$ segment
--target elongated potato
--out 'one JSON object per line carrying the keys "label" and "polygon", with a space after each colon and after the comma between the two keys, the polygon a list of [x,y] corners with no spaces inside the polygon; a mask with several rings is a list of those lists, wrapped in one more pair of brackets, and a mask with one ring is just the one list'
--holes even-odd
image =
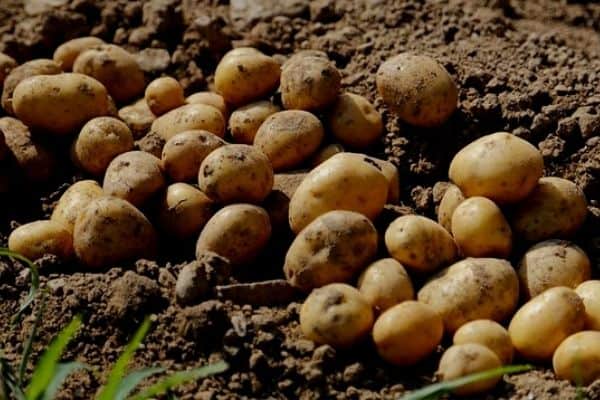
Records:
{"label": "elongated potato", "polygon": [[577,385],[589,385],[600,378],[600,332],[596,331],[582,331],[574,334],[565,339],[556,350],[553,356],[553,366],[556,376],[560,379],[568,380]]}
{"label": "elongated potato", "polygon": [[383,124],[381,115],[367,99],[362,96],[351,93],[344,93],[338,97],[329,114],[328,121],[333,136],[343,144],[351,148],[358,149],[366,148],[376,142],[381,136],[383,132]]}
{"label": "elongated potato", "polygon": [[76,59],[82,52],[105,43],[102,39],[91,36],[86,37],[81,37],[69,40],[60,45],[54,52],[53,56],[53,60],[61,67],[63,71],[70,72]]}
{"label": "elongated potato", "polygon": [[443,196],[438,208],[437,213],[437,217],[438,223],[444,227],[448,232],[452,232],[451,227],[452,216],[455,210],[461,202],[465,200],[465,197],[460,190],[456,185],[450,184],[447,189]]}
{"label": "elongated potato", "polygon": [[257,132],[262,123],[270,116],[281,110],[279,106],[275,105],[269,101],[264,100],[251,103],[237,109],[232,113],[229,119],[229,128],[235,143],[248,144],[253,144]]}
{"label": "elongated potato", "polygon": [[600,331],[600,280],[589,280],[579,285],[575,290],[578,295],[582,300],[585,306],[586,322],[586,329],[596,330]]}
{"label": "elongated potato", "polygon": [[73,253],[73,248],[72,235],[69,229],[61,222],[48,220],[41,220],[22,225],[14,230],[10,235],[8,241],[8,249],[32,260],[36,260],[46,254],[52,254],[64,260],[70,258]]}
{"label": "elongated potato", "polygon": [[51,220],[63,223],[72,233],[76,219],[80,212],[94,199],[101,197],[103,194],[103,190],[97,182],[92,180],[84,180],[75,183],[64,192],[53,211],[51,216]]}
{"label": "elongated potato", "polygon": [[171,77],[161,77],[152,81],[145,89],[145,100],[152,112],[156,115],[161,115],[184,104],[185,103],[184,92],[183,88],[177,80]]}
{"label": "elongated potato", "polygon": [[414,298],[414,289],[410,277],[403,266],[399,262],[392,258],[386,258],[377,261],[368,266],[359,277],[357,286],[360,292],[376,311],[382,312],[397,304]]}
{"label": "elongated potato", "polygon": [[170,111],[156,119],[152,124],[151,131],[157,134],[166,141],[179,133],[189,130],[206,130],[222,138],[225,130],[225,121],[223,116],[217,108],[208,105],[202,104],[188,104]]}
{"label": "elongated potato", "polygon": [[514,355],[514,349],[508,332],[503,326],[496,322],[491,320],[480,319],[469,322],[460,327],[455,333],[453,337],[453,344],[477,343],[483,345],[496,353],[503,365],[507,365],[511,363]]}
{"label": "elongated potato", "polygon": [[199,233],[206,224],[213,214],[213,202],[202,192],[189,184],[183,183],[175,183],[167,187],[166,191],[159,204],[158,219],[161,228],[168,234],[178,238],[185,238]]}
{"label": "elongated potato", "polygon": [[229,114],[229,107],[226,102],[224,98],[220,95],[212,92],[205,91],[203,92],[198,92],[191,95],[186,98],[185,101],[188,104],[203,104],[212,106],[216,108],[220,111],[224,118],[228,118]]}

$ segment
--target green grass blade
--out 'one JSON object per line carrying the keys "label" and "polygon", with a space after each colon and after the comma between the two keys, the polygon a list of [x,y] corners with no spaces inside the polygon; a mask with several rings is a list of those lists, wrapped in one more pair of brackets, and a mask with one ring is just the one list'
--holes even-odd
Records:
{"label": "green grass blade", "polygon": [[119,384],[117,391],[114,396],[114,400],[125,400],[136,387],[145,379],[155,374],[164,372],[164,368],[158,367],[153,368],[147,368],[135,371],[125,376]]}
{"label": "green grass blade", "polygon": [[58,364],[56,368],[55,373],[45,390],[40,400],[53,400],[56,393],[65,380],[70,374],[79,369],[85,369],[88,367],[84,364],[79,362],[70,362]]}
{"label": "green grass blade", "polygon": [[14,324],[19,321],[21,317],[24,312],[30,305],[32,303],[39,288],[39,273],[38,269],[32,261],[25,257],[20,254],[13,252],[6,248],[0,248],[0,256],[6,256],[11,258],[16,259],[24,263],[30,270],[31,280],[31,284],[29,292],[26,298],[21,305],[18,311],[12,319],[12,323]]}
{"label": "green grass blade", "polygon": [[499,376],[528,371],[534,367],[530,365],[514,365],[512,366],[506,366],[468,375],[463,377],[448,381],[438,383],[430,385],[406,395],[400,398],[400,400],[422,400],[434,398],[438,396],[452,391],[460,386]]}
{"label": "green grass blade", "polygon": [[0,399],[2,395],[4,396],[3,400],[13,398],[17,400],[25,400],[25,396],[23,392],[17,383],[17,380],[13,373],[11,366],[4,356],[2,351],[0,349]]}
{"label": "green grass blade", "polygon": [[46,309],[46,298],[43,292],[40,298],[40,303],[38,311],[35,317],[34,323],[31,331],[30,335],[25,343],[19,367],[17,382],[19,386],[22,386],[24,377],[31,352],[32,351],[33,343],[40,325],[41,319]]}
{"label": "green grass blade", "polygon": [[179,385],[193,380],[197,380],[205,377],[227,371],[228,365],[224,360],[216,363],[188,371],[177,372],[170,375],[132,397],[130,400],[147,400],[156,396],[163,394],[167,391]]}

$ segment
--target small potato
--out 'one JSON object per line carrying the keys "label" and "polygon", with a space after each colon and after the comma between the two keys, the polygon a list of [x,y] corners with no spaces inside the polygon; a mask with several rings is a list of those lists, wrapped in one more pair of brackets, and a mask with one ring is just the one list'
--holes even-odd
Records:
{"label": "small potato", "polygon": [[73,238],[70,230],[62,222],[47,220],[39,220],[21,226],[15,229],[10,235],[8,241],[8,249],[32,260],[36,260],[46,254],[52,254],[64,260],[69,259],[73,253]]}
{"label": "small potato", "polygon": [[16,68],[18,64],[13,58],[3,53],[0,53],[0,86],[2,86],[6,78],[14,68]]}
{"label": "small potato", "polygon": [[390,224],[385,233],[385,243],[390,255],[410,270],[423,273],[432,272],[453,262],[457,257],[457,249],[453,239],[445,229],[434,221],[426,217],[415,215],[406,215],[396,219]]}
{"label": "small potato", "polygon": [[367,99],[359,95],[351,93],[344,93],[338,97],[329,114],[328,121],[333,136],[343,144],[349,147],[357,149],[363,149],[373,144],[381,137],[383,130],[383,124],[381,115]]}
{"label": "small potato", "polygon": [[167,233],[178,238],[185,238],[199,233],[206,224],[213,214],[213,202],[202,192],[189,184],[181,183],[175,183],[167,187],[166,192],[159,203],[158,221],[162,229]]}
{"label": "small potato", "polygon": [[217,66],[215,73],[215,88],[216,92],[222,95],[227,102],[238,106],[246,104],[264,97],[268,95],[276,89],[279,82],[280,74],[280,65],[271,57],[265,55],[255,49],[247,51],[242,51],[235,49],[224,56]]}
{"label": "small potato", "polygon": [[377,232],[370,220],[361,214],[349,211],[336,210],[323,214],[313,221],[301,231],[290,246],[286,255],[283,269],[288,282],[299,289],[306,291],[331,283],[348,281],[370,262],[376,254],[378,237]]}
{"label": "small potato", "polygon": [[135,142],[135,148],[150,154],[158,158],[162,158],[162,152],[166,141],[155,132],[150,131],[150,132]]}
{"label": "small potato", "polygon": [[198,174],[199,188],[212,199],[221,204],[228,204],[237,202],[260,203],[267,197],[273,186],[273,170],[267,156],[253,146],[237,144],[232,144],[219,147],[208,155],[202,162]]}
{"label": "small potato", "polygon": [[145,99],[151,111],[156,115],[161,115],[184,104],[185,103],[184,92],[183,88],[177,80],[171,77],[161,77],[152,81],[145,89]]}
{"label": "small potato", "polygon": [[300,327],[305,337],[319,344],[327,344],[337,348],[348,348],[366,338],[373,325],[373,313],[370,306],[356,289],[347,284],[333,283],[314,290],[306,299],[300,311]]}
{"label": "small potato", "polygon": [[176,182],[187,182],[197,179],[200,166],[202,162],[213,150],[226,144],[221,138],[207,131],[201,130],[191,130],[179,133],[167,141],[162,150],[162,165],[166,173]]}
{"label": "small potato", "polygon": [[84,180],[75,183],[64,192],[53,211],[52,215],[50,219],[61,223],[72,232],[77,217],[82,210],[93,200],[103,195],[103,190],[96,181],[90,180]]}
{"label": "small potato", "polygon": [[102,39],[95,37],[90,36],[86,37],[81,37],[66,41],[56,49],[53,55],[53,60],[61,67],[63,71],[70,72],[77,57],[83,52],[97,46],[105,44],[105,43]]}
{"label": "small potato", "polygon": [[147,134],[156,118],[146,103],[145,99],[141,99],[131,105],[122,108],[118,110],[118,117],[126,123],[131,131],[135,139],[139,139]]}
{"label": "small potato", "polygon": [[397,304],[414,298],[414,290],[411,280],[404,267],[398,262],[392,258],[386,258],[377,261],[368,266],[359,277],[357,286],[360,292],[376,311],[382,312]]}
{"label": "small potato", "polygon": [[297,167],[306,160],[319,148],[324,136],[324,129],[319,119],[309,112],[298,110],[289,110],[276,113],[268,117],[259,128],[254,139],[254,146],[267,155],[275,171],[280,171]]}
{"label": "small potato", "polygon": [[157,134],[166,141],[177,134],[189,130],[206,130],[220,137],[224,137],[225,127],[225,121],[223,115],[215,108],[211,106],[203,104],[189,104],[177,108],[166,113],[159,117],[152,123],[151,130]]}
{"label": "small potato", "polygon": [[318,151],[312,158],[311,165],[315,167],[321,164],[336,154],[344,152],[344,149],[342,145],[336,143],[330,144],[324,147]]}
{"label": "small potato", "polygon": [[469,343],[478,343],[492,350],[499,358],[503,365],[507,365],[512,362],[514,350],[508,331],[501,325],[495,321],[482,319],[469,322],[459,328],[455,333],[453,339],[453,344],[457,345]]}
{"label": "small potato", "polygon": [[452,234],[461,254],[466,257],[489,257],[508,258],[512,249],[512,231],[501,210],[494,202],[484,197],[475,196],[465,200],[456,207],[451,219]]}
{"label": "small potato", "polygon": [[120,154],[133,150],[134,146],[134,141],[133,136],[127,125],[123,122],[116,118],[110,117],[97,117],[87,122],[81,130],[73,145],[74,156],[79,166],[91,174],[99,176],[103,174],[112,160]]}
{"label": "small potato", "polygon": [[567,238],[573,236],[583,224],[587,215],[587,200],[581,189],[571,181],[556,177],[545,177],[540,179],[530,194],[523,201],[518,204],[511,220],[513,229],[516,235],[527,241],[539,241],[552,238]]}
{"label": "small potato", "polygon": [[203,104],[212,106],[216,108],[220,111],[224,118],[227,118],[229,115],[229,108],[224,98],[220,95],[216,93],[206,91],[204,92],[198,92],[193,94],[189,96],[185,99],[185,103],[190,104]]}
{"label": "small potato", "polygon": [[522,306],[514,315],[510,323],[508,330],[513,344],[518,353],[525,359],[535,361],[549,361],[559,344],[570,335],[583,329],[585,322],[585,308],[581,299],[572,289],[564,287],[555,287],[545,291]]}
{"label": "small potato", "polygon": [[89,268],[95,268],[108,267],[129,260],[134,260],[140,258],[152,258],[156,252],[157,242],[157,235],[152,225],[142,213],[129,202],[112,196],[104,196],[92,200],[79,214],[75,222],[73,234],[73,242],[75,253],[80,261]]}
{"label": "small potato", "polygon": [[452,334],[463,325],[470,321],[481,319],[490,319],[498,322],[506,319],[513,313],[518,303],[519,293],[518,278],[515,271],[508,261],[492,258],[467,258],[452,265],[435,276],[422,287],[417,296],[418,300],[432,306],[443,318],[446,332]]}
{"label": "small potato", "polygon": [[465,197],[460,190],[456,185],[450,184],[447,189],[443,196],[438,208],[437,215],[437,219],[439,224],[443,226],[448,232],[452,232],[451,226],[452,217],[453,213],[460,203],[465,200]]}
{"label": "small potato", "polygon": [[280,107],[271,103],[270,101],[260,101],[251,103],[237,109],[232,113],[229,119],[229,128],[235,143],[248,144],[253,144],[256,133],[263,122],[270,116],[280,111]]}
{"label": "small potato", "polygon": [[330,60],[321,57],[309,56],[304,57],[296,57],[287,61],[281,73],[281,85],[280,87],[283,105],[285,109],[297,109],[309,111],[313,111],[322,110],[333,104],[337,100],[341,85],[341,74]]}
{"label": "small potato", "polygon": [[600,331],[600,280],[589,280],[579,285],[575,290],[578,295],[582,300],[584,304],[586,317],[586,329],[588,329]]}
{"label": "small potato", "polygon": [[406,301],[390,308],[378,317],[373,328],[373,339],[379,355],[386,361],[399,366],[408,366],[413,365],[425,358],[433,352],[441,341],[444,329],[443,323],[439,315],[428,305],[415,301]]}
{"label": "small potato", "polygon": [[465,197],[479,196],[486,197],[498,204],[506,204],[518,202],[528,196],[536,185],[543,172],[543,159],[540,152],[532,145],[526,141],[505,131],[484,136],[472,142],[459,151],[452,160],[449,169],[449,176],[453,183],[459,187]]}
{"label": "small potato", "polygon": [[[447,349],[442,356],[436,374],[441,381],[447,381],[463,377],[472,374],[497,368],[501,366],[501,361],[493,351],[483,345],[476,343],[467,343],[454,345]],[[500,380],[502,376],[497,376],[485,380],[481,380],[470,384],[463,385],[453,390],[453,393],[460,396],[467,396],[485,392],[495,387]]]}
{"label": "small potato", "polygon": [[152,155],[142,151],[131,151],[119,155],[112,160],[106,170],[103,183],[103,187],[105,194],[126,200],[137,207],[142,205],[166,185],[161,166],[160,159]]}
{"label": "small potato", "polygon": [[596,331],[583,331],[574,334],[565,339],[556,350],[553,356],[553,368],[557,378],[568,380],[574,384],[581,385],[589,385],[600,378],[600,332]]}
{"label": "small potato", "polygon": [[269,216],[264,209],[250,204],[237,204],[223,207],[207,222],[198,239],[196,247],[196,253],[198,260],[204,252],[208,250],[228,259],[234,265],[243,265],[253,261],[269,241],[271,234],[271,228]]}

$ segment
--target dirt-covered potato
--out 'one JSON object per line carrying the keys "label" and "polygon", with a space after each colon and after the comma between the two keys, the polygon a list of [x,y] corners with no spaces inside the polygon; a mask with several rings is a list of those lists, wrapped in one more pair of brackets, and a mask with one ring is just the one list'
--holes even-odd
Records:
{"label": "dirt-covered potato", "polygon": [[120,262],[142,258],[152,258],[156,252],[157,244],[157,236],[153,227],[144,214],[128,202],[122,199],[110,196],[104,196],[93,200],[80,212],[75,222],[73,234],[73,244],[76,256],[86,266],[92,268],[108,267]]}
{"label": "dirt-covered potato", "polygon": [[74,62],[81,53],[92,48],[105,44],[103,40],[99,38],[91,36],[81,37],[69,40],[60,45],[54,52],[53,56],[53,60],[61,67],[63,71],[69,72],[72,70]]}
{"label": "dirt-covered potato", "polygon": [[243,265],[249,263],[256,257],[269,241],[271,234],[271,228],[269,216],[263,208],[248,204],[237,204],[223,207],[207,222],[198,239],[196,246],[196,254],[198,258],[207,250],[226,258],[234,265]]}
{"label": "dirt-covered potato", "polygon": [[379,166],[382,172],[386,178],[388,182],[388,194],[386,204],[396,204],[399,202],[400,194],[400,190],[399,173],[397,168],[394,164],[389,161],[376,158],[372,157]]}
{"label": "dirt-covered potato", "polygon": [[141,151],[131,151],[119,155],[112,160],[106,170],[103,182],[103,189],[105,194],[123,199],[128,201],[137,207],[142,205],[165,186],[165,180],[161,166],[161,161],[156,157],[148,153]]}
{"label": "dirt-covered potato", "polygon": [[163,231],[177,238],[185,238],[199,233],[206,224],[213,214],[213,202],[203,193],[191,185],[184,183],[174,183],[167,187],[166,191],[159,204],[158,217],[159,224]]}
{"label": "dirt-covered potato", "polygon": [[339,153],[345,152],[342,145],[335,143],[334,144],[330,144],[322,148],[315,153],[311,160],[311,165],[314,167],[321,164],[330,158]]}
{"label": "dirt-covered potato", "polygon": [[219,110],[214,107],[203,104],[189,104],[177,108],[166,113],[156,119],[152,124],[151,131],[157,134],[166,141],[177,134],[189,130],[206,130],[220,137],[224,137],[225,127],[225,119]]}
{"label": "dirt-covered potato", "polygon": [[[481,344],[475,343],[466,343],[453,345],[445,351],[440,360],[436,374],[441,381],[447,381],[459,378],[464,376],[497,368],[501,366],[501,361],[498,357],[492,350]],[[453,393],[460,396],[472,395],[485,392],[493,388],[500,380],[502,376],[497,376],[461,386],[453,390]]]}
{"label": "dirt-covered potato", "polygon": [[126,124],[118,119],[113,117],[97,117],[87,122],[82,128],[73,145],[73,156],[76,160],[76,164],[88,172],[94,175],[101,176],[114,158],[120,154],[133,150],[134,146],[134,141],[132,133]]}
{"label": "dirt-covered potato", "polygon": [[438,208],[437,213],[437,217],[438,223],[444,227],[448,232],[452,232],[452,227],[451,222],[454,211],[458,206],[461,202],[465,200],[465,197],[457,186],[450,183],[443,196]]}
{"label": "dirt-covered potato", "polygon": [[537,184],[538,180],[542,175],[544,166],[541,153],[532,145],[526,141],[505,131],[484,136],[472,142],[459,151],[452,160],[449,169],[449,176],[453,183],[457,185],[466,197],[479,196],[486,197],[499,204],[515,203],[527,197]]}
{"label": "dirt-covered potato", "polygon": [[208,155],[202,162],[198,174],[199,188],[212,199],[221,204],[228,204],[237,202],[258,203],[262,202],[270,192],[273,186],[273,169],[267,156],[255,147],[241,144],[230,144],[219,147]]}
{"label": "dirt-covered potato", "polygon": [[334,103],[338,96],[341,85],[341,74],[332,62],[326,58],[311,56],[296,57],[287,61],[281,73],[281,83],[280,87],[283,105],[285,109],[297,109],[309,111],[323,110]]}
{"label": "dirt-covered potato", "polygon": [[402,53],[391,58],[384,62],[379,68],[376,75],[376,82],[378,91],[386,104],[399,115],[402,120],[412,125],[424,127],[433,127],[441,125],[450,117],[457,107],[458,90],[452,78],[444,67],[436,60],[427,56],[408,53]]}
{"label": "dirt-covered potato", "polygon": [[289,283],[300,289],[306,291],[331,283],[348,281],[370,262],[376,254],[378,238],[377,232],[370,220],[361,214],[349,211],[335,210],[324,214],[315,219],[299,233],[289,248],[285,258],[284,273]]}
{"label": "dirt-covered potato", "polygon": [[150,131],[150,132],[135,142],[135,148],[153,155],[158,158],[162,158],[162,152],[166,141],[155,132]]}
{"label": "dirt-covered potato", "polygon": [[161,115],[184,104],[185,103],[184,92],[183,88],[177,80],[171,77],[161,77],[154,80],[146,87],[144,98],[150,109],[156,116]]}
{"label": "dirt-covered potato", "polygon": [[52,254],[64,260],[70,258],[73,253],[73,240],[71,232],[63,223],[57,221],[47,220],[39,220],[22,225],[12,231],[8,239],[8,249],[32,260],[36,260],[46,254]]}
{"label": "dirt-covered potato", "polygon": [[391,256],[410,270],[425,273],[435,271],[452,263],[457,257],[457,248],[451,235],[440,225],[428,218],[417,215],[405,215],[394,220],[388,227],[385,233],[385,244]]}
{"label": "dirt-covered potato", "polygon": [[372,158],[365,155],[358,157],[356,153],[339,153],[330,158],[311,171],[300,184],[291,198],[289,210],[289,219],[291,230],[297,233],[320,215],[333,210],[345,210],[359,212],[373,220],[381,211],[387,200],[389,184],[381,168]]}
{"label": "dirt-covered potato", "polygon": [[457,345],[469,343],[478,343],[492,350],[499,358],[503,365],[507,365],[511,363],[513,358],[514,350],[508,331],[503,326],[496,322],[491,320],[480,319],[469,322],[460,327],[455,333],[453,337],[453,344]]}
{"label": "dirt-covered potato", "polygon": [[203,160],[215,149],[226,144],[221,138],[208,131],[202,130],[189,130],[177,134],[167,141],[163,148],[161,157],[163,169],[175,182],[187,182],[197,179],[200,166]]}
{"label": "dirt-covered potato", "polygon": [[586,322],[585,327],[588,329],[600,331],[600,280],[589,280],[579,285],[575,290],[578,295],[582,300],[585,306]]}
{"label": "dirt-covered potato", "polygon": [[368,266],[359,277],[357,287],[363,296],[377,312],[382,312],[399,303],[413,299],[415,294],[410,277],[403,266],[399,262],[392,258],[386,258],[377,261]]}
{"label": "dirt-covered potato", "polygon": [[103,196],[103,191],[99,184],[93,180],[84,180],[75,183],[66,190],[60,198],[50,218],[53,221],[61,222],[72,232],[76,219],[79,214],[92,200]]}
{"label": "dirt-covered potato", "polygon": [[549,361],[559,344],[570,335],[583,329],[585,322],[585,308],[583,302],[574,290],[564,287],[555,287],[549,289],[527,302],[514,314],[508,329],[514,347],[523,358],[534,361]]}
{"label": "dirt-covered potato", "polygon": [[234,49],[225,55],[219,63],[215,71],[215,90],[229,103],[240,106],[267,96],[276,89],[279,82],[280,74],[280,65],[271,57],[267,56],[255,49],[245,51],[240,49]]}
{"label": "dirt-covered potato", "polygon": [[205,91],[195,93],[189,96],[185,99],[185,103],[190,104],[203,104],[212,106],[216,108],[220,111],[224,118],[228,118],[229,114],[229,107],[226,102],[224,98],[219,94],[211,92]]}
{"label": "dirt-covered potato", "polygon": [[65,73],[53,75],[38,75],[22,81],[15,89],[13,95],[13,108],[15,115],[29,127],[58,135],[65,135],[77,131],[81,126],[92,118],[109,114],[111,105],[110,99],[104,86],[96,80],[88,76],[74,73]]}
{"label": "dirt-covered potato", "polygon": [[393,364],[401,366],[410,366],[425,358],[434,351],[442,339],[444,328],[442,320],[438,314],[428,305],[415,301],[409,300],[393,306],[378,317],[373,328],[373,338],[378,354],[385,360]]}
{"label": "dirt-covered potato", "polygon": [[553,356],[553,368],[555,373],[558,378],[568,380],[577,385],[589,385],[600,378],[600,331],[583,331],[574,334],[565,339],[558,347]]}
{"label": "dirt-covered potato", "polygon": [[267,155],[275,171],[280,171],[297,167],[306,160],[319,148],[324,136],[324,129],[319,119],[311,113],[300,110],[288,110],[275,113],[267,118],[261,125],[256,133],[253,145]]}
{"label": "dirt-covered potato", "polygon": [[530,194],[523,201],[518,204],[511,220],[513,230],[517,236],[528,241],[539,241],[552,238],[567,238],[573,236],[585,221],[587,214],[587,200],[582,190],[575,184],[568,180],[556,177],[542,177]]}
{"label": "dirt-covered potato", "polygon": [[0,53],[0,86],[2,86],[6,78],[14,68],[18,65],[16,61],[11,57],[3,53]]}
{"label": "dirt-covered potato", "polygon": [[248,144],[253,144],[256,133],[263,122],[270,116],[280,111],[280,107],[268,101],[263,100],[251,103],[236,109],[231,115],[229,119],[229,129],[235,143]]}
{"label": "dirt-covered potato", "polygon": [[328,117],[328,124],[334,137],[344,145],[356,149],[363,149],[378,141],[382,134],[383,130],[383,124],[381,115],[369,101],[362,96],[351,93],[344,93],[338,97],[331,110]]}
{"label": "dirt-covered potato", "polygon": [[359,342],[367,337],[373,325],[373,313],[371,307],[357,290],[350,285],[339,283],[333,283],[312,291],[303,304],[300,313],[300,327],[305,337],[319,344],[327,344],[337,348],[347,348]]}
{"label": "dirt-covered potato", "polygon": [[134,56],[119,46],[110,44],[105,44],[83,51],[75,60],[73,66],[73,72],[84,74],[93,77],[102,83],[106,88],[114,100],[119,103],[130,101],[142,95],[145,87],[145,81],[144,74]]}
{"label": "dirt-covered potato", "polygon": [[484,197],[476,196],[465,200],[457,206],[452,216],[451,223],[452,234],[461,254],[466,257],[491,257],[506,258],[510,255],[512,248],[512,232],[510,226],[499,207],[492,201]]}
{"label": "dirt-covered potato", "polygon": [[517,306],[519,295],[519,285],[517,274],[508,261],[492,258],[467,258],[452,265],[435,276],[422,287],[417,296],[418,300],[432,306],[443,318],[446,331],[451,334],[467,322],[479,319],[489,319],[500,322],[509,317]]}
{"label": "dirt-covered potato", "polygon": [[118,117],[126,123],[130,129],[135,139],[139,139],[148,133],[156,117],[152,112],[143,98],[131,105],[126,106],[118,110]]}

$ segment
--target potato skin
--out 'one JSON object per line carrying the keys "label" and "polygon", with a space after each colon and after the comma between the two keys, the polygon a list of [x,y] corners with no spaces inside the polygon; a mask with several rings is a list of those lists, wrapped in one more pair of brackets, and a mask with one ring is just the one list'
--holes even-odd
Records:
{"label": "potato skin", "polygon": [[590,280],[580,284],[575,290],[578,295],[582,300],[585,306],[586,322],[586,329],[595,330],[600,331],[600,280]]}
{"label": "potato skin", "polygon": [[488,348],[496,353],[503,365],[507,365],[511,363],[514,355],[514,349],[508,331],[501,325],[494,321],[482,319],[469,322],[460,327],[455,333],[453,337],[453,344],[478,343]]}
{"label": "potato skin", "polygon": [[268,101],[257,101],[238,108],[232,113],[229,119],[229,129],[235,143],[248,144],[253,144],[257,132],[262,123],[270,116],[280,111],[280,107]]}
{"label": "potato skin", "polygon": [[94,47],[105,44],[103,40],[99,38],[91,36],[86,37],[81,37],[69,40],[60,45],[54,52],[53,59],[65,72],[70,72],[77,57],[83,52]]}
{"label": "potato skin", "polygon": [[124,107],[118,110],[118,117],[126,123],[131,131],[135,139],[138,139],[146,135],[150,129],[156,117],[152,112],[144,99],[140,99],[133,104]]}
{"label": "potato skin", "polygon": [[322,110],[335,102],[339,93],[341,85],[341,75],[333,63],[327,59],[321,57],[309,56],[293,58],[287,61],[281,73],[281,82],[280,87],[282,98],[282,102],[285,109],[296,109],[310,111]]}
{"label": "potato skin", "polygon": [[377,232],[370,220],[361,214],[349,211],[336,210],[324,214],[315,219],[299,233],[289,248],[285,258],[284,269],[285,276],[290,284],[302,290],[307,291],[331,283],[348,281],[362,269],[375,256],[377,249]]}
{"label": "potato skin", "polygon": [[222,138],[225,131],[225,121],[223,116],[217,108],[203,104],[188,104],[177,108],[166,113],[159,117],[152,123],[151,130],[157,134],[166,141],[177,134],[189,130],[206,130]]}
{"label": "potato skin", "polygon": [[340,144],[334,143],[326,146],[317,151],[312,158],[311,164],[313,168],[321,164],[333,156],[339,153],[344,152],[344,147]]}
{"label": "potato skin", "polygon": [[213,202],[203,193],[191,185],[184,183],[175,183],[168,186],[159,204],[158,220],[161,228],[168,234],[178,238],[185,238],[199,233],[206,224],[213,214]]}
{"label": "potato skin", "polygon": [[583,331],[574,334],[565,339],[556,350],[553,356],[553,369],[558,379],[564,379],[578,385],[588,385],[600,378],[600,332],[596,331]]}
{"label": "potato skin", "polygon": [[227,118],[229,115],[229,107],[226,102],[224,98],[220,95],[212,92],[205,91],[195,93],[185,98],[185,103],[190,104],[203,104],[212,106],[216,108],[220,111],[224,118]]}
{"label": "potato skin", "polygon": [[151,111],[156,115],[161,115],[184,104],[185,103],[184,92],[183,88],[176,79],[169,77],[161,77],[152,81],[146,88],[144,97]]}
{"label": "potato skin", "polygon": [[36,260],[46,254],[52,254],[64,260],[69,259],[73,253],[73,239],[70,231],[62,222],[47,220],[39,220],[22,225],[12,231],[8,239],[8,250],[18,253],[31,260]]}
{"label": "potato skin", "polygon": [[403,266],[399,262],[392,258],[386,258],[377,261],[371,264],[363,271],[358,280],[357,287],[363,296],[376,311],[382,312],[401,302],[413,299],[415,294],[410,277]]}
{"label": "potato skin", "polygon": [[506,204],[518,202],[528,196],[535,186],[542,175],[544,166],[541,154],[533,145],[518,137],[506,132],[499,132],[479,138],[467,145],[456,154],[451,162],[449,169],[449,176],[453,183],[457,185],[466,197],[479,196],[486,197],[498,204]]}
{"label": "potato skin", "polygon": [[344,145],[356,149],[363,149],[373,144],[381,137],[383,130],[383,124],[381,115],[369,101],[362,96],[350,92],[339,95],[329,114],[328,119],[329,126],[334,137]]}
{"label": "potato skin", "polygon": [[14,68],[16,68],[18,64],[13,58],[3,53],[0,53],[0,86],[2,86],[6,78]]}
{"label": "potato skin", "polygon": [[83,180],[75,183],[66,190],[60,198],[52,214],[50,219],[61,223],[72,232],[76,219],[79,214],[92,200],[103,196],[103,191],[99,184],[93,180]]}
{"label": "potato skin", "polygon": [[466,199],[465,197],[457,186],[453,184],[449,184],[447,189],[443,196],[438,208],[437,213],[437,219],[438,223],[444,227],[448,232],[452,232],[452,226],[451,222],[454,211],[462,201]]}

